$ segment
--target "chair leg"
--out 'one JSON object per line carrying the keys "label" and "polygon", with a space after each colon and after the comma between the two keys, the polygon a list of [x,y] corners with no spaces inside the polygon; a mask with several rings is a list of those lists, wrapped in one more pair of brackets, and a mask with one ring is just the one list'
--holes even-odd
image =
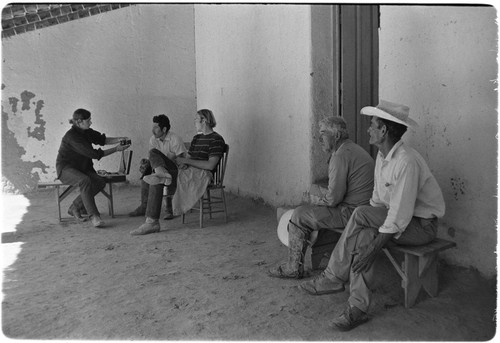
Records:
{"label": "chair leg", "polygon": [[227,212],[226,201],[225,196],[224,189],[221,189],[221,195],[223,203],[224,211],[225,221],[227,224]]}
{"label": "chair leg", "polygon": [[199,201],[199,224],[200,228],[203,228],[203,222],[204,204],[204,199],[205,195],[202,195],[202,196]]}
{"label": "chair leg", "polygon": [[62,220],[61,213],[61,209],[60,192],[60,187],[58,186],[56,186],[56,200],[58,208],[58,218],[60,223]]}
{"label": "chair leg", "polygon": [[112,187],[112,183],[109,183],[109,196],[108,203],[109,213],[112,219],[113,217],[114,219],[114,209],[113,198]]}
{"label": "chair leg", "polygon": [[212,219],[212,213],[211,198],[210,191],[208,188],[206,192],[207,196],[207,202],[209,214],[209,218]]}

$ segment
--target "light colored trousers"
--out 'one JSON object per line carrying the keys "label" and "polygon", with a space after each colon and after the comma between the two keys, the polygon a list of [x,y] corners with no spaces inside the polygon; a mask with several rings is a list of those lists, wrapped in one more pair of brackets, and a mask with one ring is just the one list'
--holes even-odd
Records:
{"label": "light colored trousers", "polygon": [[[373,282],[374,273],[373,270],[373,265],[366,271],[357,274],[351,272],[351,265],[359,259],[356,252],[359,248],[370,244],[378,234],[378,229],[384,222],[387,216],[388,210],[384,208],[368,206],[359,206],[353,213],[332,253],[327,267],[325,270],[325,276],[335,282],[344,284],[350,281],[350,296],[348,301],[351,306],[354,306],[367,313],[371,300],[371,291],[370,287]],[[422,245],[430,242],[436,237],[437,223],[437,219],[425,219],[417,217],[413,217],[406,229],[398,239],[392,239],[391,242],[401,245]]]}

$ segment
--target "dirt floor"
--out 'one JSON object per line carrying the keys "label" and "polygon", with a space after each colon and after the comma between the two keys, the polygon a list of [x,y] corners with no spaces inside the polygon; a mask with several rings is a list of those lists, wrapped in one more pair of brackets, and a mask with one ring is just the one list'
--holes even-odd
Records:
{"label": "dirt floor", "polygon": [[[15,339],[165,340],[340,341],[368,340],[385,341],[483,341],[492,339],[496,333],[496,280],[484,280],[476,272],[440,263],[440,291],[437,299],[421,294],[417,304],[410,310],[402,306],[403,296],[399,278],[382,254],[377,263],[381,281],[376,287],[370,322],[344,334],[329,327],[331,319],[341,312],[349,293],[309,297],[297,287],[300,281],[275,279],[267,276],[266,270],[286,256],[286,249],[276,236],[276,210],[257,201],[228,195],[229,221],[225,223],[221,214],[215,215],[203,229],[199,229],[196,214],[187,215],[188,223],[183,225],[180,218],[161,222],[162,232],[145,236],[132,236],[128,233],[143,222],[143,218],[130,218],[125,215],[138,205],[139,187],[115,187],[115,219],[109,218],[104,197],[98,196],[98,205],[108,226],[104,229],[95,229],[87,223],[81,224],[70,219],[59,224],[53,190],[46,190],[28,195],[27,212],[15,228],[4,225],[2,239],[3,279],[2,326],[5,337]],[[12,223],[16,212],[22,210],[21,196],[4,195],[4,224]],[[65,214],[70,202],[66,200],[62,207]],[[17,258],[9,260],[19,247]]]}

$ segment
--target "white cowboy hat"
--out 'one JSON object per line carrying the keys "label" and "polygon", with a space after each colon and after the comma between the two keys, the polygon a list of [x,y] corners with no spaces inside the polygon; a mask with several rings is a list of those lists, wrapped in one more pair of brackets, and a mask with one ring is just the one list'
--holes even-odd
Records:
{"label": "white cowboy hat", "polygon": [[282,243],[286,246],[290,245],[289,244],[288,237],[288,224],[291,218],[294,211],[294,209],[290,209],[282,214],[280,219],[279,220],[277,231],[278,237]]}
{"label": "white cowboy hat", "polygon": [[380,100],[379,104],[375,107],[369,106],[363,107],[360,112],[361,114],[365,115],[374,116],[398,123],[404,125],[408,127],[418,127],[417,123],[409,117],[409,107],[404,105],[390,102],[384,100]]}

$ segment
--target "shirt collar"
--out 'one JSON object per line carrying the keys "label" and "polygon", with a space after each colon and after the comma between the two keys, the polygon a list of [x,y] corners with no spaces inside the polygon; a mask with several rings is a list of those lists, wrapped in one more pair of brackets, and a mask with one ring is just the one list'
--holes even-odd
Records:
{"label": "shirt collar", "polygon": [[[392,159],[394,154],[395,154],[396,150],[403,144],[403,141],[401,140],[394,145],[385,158],[386,161],[388,161]],[[381,154],[380,150],[379,153],[380,154]]]}

